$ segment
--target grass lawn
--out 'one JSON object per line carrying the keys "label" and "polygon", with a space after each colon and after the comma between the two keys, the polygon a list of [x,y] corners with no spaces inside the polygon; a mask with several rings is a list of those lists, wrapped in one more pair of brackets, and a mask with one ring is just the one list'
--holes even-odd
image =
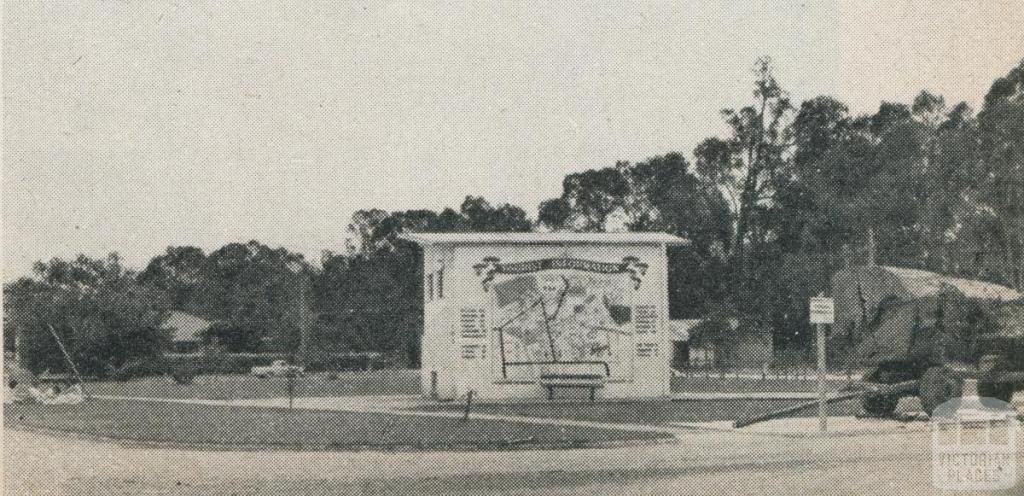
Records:
{"label": "grass lawn", "polygon": [[[476,404],[472,406],[475,412],[533,417],[558,418],[619,423],[663,425],[674,422],[705,422],[733,420],[761,414],[799,404],[803,400],[688,400],[684,401],[633,401],[611,402],[557,402],[506,403]],[[855,415],[859,409],[859,403],[853,400],[829,405],[831,415]],[[463,407],[456,404],[438,404],[421,408],[430,410],[449,409],[456,410]],[[816,407],[795,416],[817,416]]]}
{"label": "grass lawn", "polygon": [[[283,378],[272,378],[260,379],[251,375],[232,375],[198,376],[193,384],[185,386],[176,383],[168,377],[149,377],[123,382],[107,381],[86,383],[83,388],[87,394],[100,395],[186,399],[247,399],[281,397],[287,396],[287,380]],[[306,397],[411,394],[419,394],[419,370],[381,370],[369,372],[338,372],[338,379],[332,379],[326,374],[315,374],[295,379],[295,397]]]}
{"label": "grass lawn", "polygon": [[472,419],[466,423],[457,419],[379,414],[250,407],[198,405],[128,400],[93,400],[77,405],[11,404],[4,407],[4,427],[24,426],[134,441],[234,446],[264,446],[269,448],[346,450],[359,449],[440,449],[449,448],[512,449],[528,447],[588,447],[611,441],[650,440],[667,437],[663,434],[591,428],[554,426]]}

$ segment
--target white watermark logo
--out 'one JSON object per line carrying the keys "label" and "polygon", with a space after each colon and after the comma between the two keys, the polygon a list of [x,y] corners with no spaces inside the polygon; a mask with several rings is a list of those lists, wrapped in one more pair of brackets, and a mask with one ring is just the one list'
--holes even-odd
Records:
{"label": "white watermark logo", "polygon": [[1017,448],[1016,439],[1020,424],[1016,410],[1009,403],[993,398],[982,398],[972,395],[950,400],[934,409],[931,420],[932,444],[932,480],[935,488],[962,491],[986,491],[1008,489],[1017,485]]}

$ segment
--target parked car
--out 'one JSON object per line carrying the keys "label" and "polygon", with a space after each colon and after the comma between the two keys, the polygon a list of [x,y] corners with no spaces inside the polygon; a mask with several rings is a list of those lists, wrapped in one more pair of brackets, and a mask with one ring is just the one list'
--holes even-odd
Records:
{"label": "parked car", "polygon": [[259,366],[251,368],[251,374],[259,378],[276,377],[284,377],[290,375],[300,376],[304,374],[304,367],[294,365],[290,365],[284,360],[274,360],[270,366]]}

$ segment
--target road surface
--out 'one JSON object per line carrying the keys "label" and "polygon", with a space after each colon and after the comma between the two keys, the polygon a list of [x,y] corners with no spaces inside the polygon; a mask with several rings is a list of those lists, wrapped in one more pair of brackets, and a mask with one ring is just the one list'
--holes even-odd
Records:
{"label": "road surface", "polygon": [[[776,494],[938,494],[931,486],[930,436],[925,430],[828,438],[796,438],[693,430],[679,434],[677,443],[623,448],[552,451],[379,453],[375,452],[229,452],[131,448],[114,444],[9,430],[4,431],[4,481],[6,494],[522,494],[540,492],[547,494],[718,494],[741,495]],[[1020,485],[1002,494],[1024,494],[1024,486]],[[1018,473],[1024,475],[1024,458],[1018,456]]]}

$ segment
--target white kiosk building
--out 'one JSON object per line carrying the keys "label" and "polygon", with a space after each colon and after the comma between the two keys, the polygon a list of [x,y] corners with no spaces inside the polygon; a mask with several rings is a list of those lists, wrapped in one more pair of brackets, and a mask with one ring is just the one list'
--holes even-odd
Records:
{"label": "white kiosk building", "polygon": [[662,233],[412,233],[401,236],[423,247],[424,279],[424,325],[421,366],[422,392],[438,399],[456,399],[472,391],[477,398],[494,399],[541,398],[567,387],[589,389],[590,398],[655,398],[669,395],[671,347],[668,329],[666,245],[686,244],[684,239]]}

